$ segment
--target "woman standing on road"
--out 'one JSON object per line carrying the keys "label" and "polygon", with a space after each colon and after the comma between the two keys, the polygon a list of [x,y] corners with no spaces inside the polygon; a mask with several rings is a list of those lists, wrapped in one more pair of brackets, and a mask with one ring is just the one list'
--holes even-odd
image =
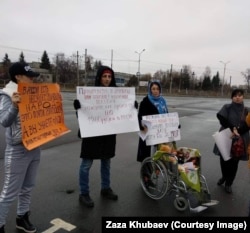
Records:
{"label": "woman standing on road", "polygon": [[[88,207],[94,207],[94,202],[89,194],[89,171],[92,165],[94,160],[101,159],[101,196],[107,199],[114,200],[118,200],[118,194],[114,193],[110,186],[110,172],[111,158],[115,156],[116,140],[116,134],[110,135],[104,135],[86,138],[82,138],[81,152],[80,156],[82,160],[81,162],[79,174],[79,182],[80,190],[79,201]],[[106,87],[116,87],[114,72],[112,69],[106,66],[101,66],[98,70],[96,75],[95,86]],[[76,110],[81,108],[80,102],[76,99],[74,102],[74,107]]]}
{"label": "woman standing on road", "polygon": [[[144,131],[148,130],[147,129],[141,122],[143,116],[159,114],[168,113],[168,109],[166,101],[162,95],[162,88],[159,82],[157,81],[153,81],[149,83],[148,88],[148,94],[145,96],[140,104],[138,113],[138,117],[140,130]],[[139,137],[138,151],[137,156],[137,160],[138,162],[142,162],[145,158],[150,157],[151,153],[151,146],[147,146],[145,141],[144,141],[140,138]]]}
{"label": "woman standing on road", "polygon": [[231,158],[225,162],[215,143],[214,152],[216,155],[220,155],[220,164],[222,176],[216,184],[221,185],[225,183],[225,191],[228,193],[232,193],[232,189],[231,187],[233,183],[237,173],[239,160],[245,161],[248,159],[247,150],[247,146],[249,143],[249,127],[246,122],[246,117],[248,113],[248,109],[244,105],[243,98],[244,100],[244,91],[241,89],[236,89],[232,91],[231,97],[232,101],[230,104],[225,104],[217,114],[217,117],[221,125],[220,131],[227,128],[230,128],[232,132],[232,136],[237,137],[242,136],[244,143],[244,151],[241,157],[237,157],[234,153],[231,152]]}

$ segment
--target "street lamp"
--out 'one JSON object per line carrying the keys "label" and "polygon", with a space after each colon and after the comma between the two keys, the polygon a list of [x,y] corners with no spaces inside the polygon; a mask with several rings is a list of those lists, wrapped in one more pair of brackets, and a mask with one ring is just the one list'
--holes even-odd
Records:
{"label": "street lamp", "polygon": [[223,65],[224,63],[224,69],[223,78],[221,90],[221,95],[223,96],[224,82],[225,76],[226,66],[230,61],[225,62],[221,61],[220,61]]}
{"label": "street lamp", "polygon": [[140,60],[141,54],[146,50],[144,49],[140,52],[135,51],[135,54],[136,52],[139,56],[138,63],[138,70],[137,74],[138,78],[138,90],[139,92],[139,88],[140,74]]}
{"label": "street lamp", "polygon": [[193,81],[192,79],[193,83],[193,90],[195,90],[195,72],[192,72],[192,77]]}

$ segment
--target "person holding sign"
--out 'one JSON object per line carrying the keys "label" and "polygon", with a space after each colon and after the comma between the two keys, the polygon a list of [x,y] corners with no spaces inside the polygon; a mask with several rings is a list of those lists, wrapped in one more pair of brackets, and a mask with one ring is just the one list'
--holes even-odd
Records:
{"label": "person holding sign", "polygon": [[[101,196],[108,199],[113,200],[118,200],[118,194],[114,193],[110,186],[110,172],[111,158],[115,156],[116,142],[116,134],[110,135],[104,135],[82,138],[81,152],[80,156],[82,160],[80,167],[79,174],[79,182],[80,190],[79,201],[88,207],[94,207],[94,202],[89,194],[89,171],[93,163],[93,160],[100,159],[101,161]],[[97,72],[95,82],[95,86],[108,87],[116,87],[114,71],[110,68],[106,66],[100,66]],[[76,110],[81,108],[80,102],[76,99],[74,102],[74,107]]]}
{"label": "person holding sign", "polygon": [[[159,82],[157,81],[153,81],[149,83],[148,88],[148,92],[147,96],[145,96],[140,104],[138,113],[138,117],[140,130],[145,131],[143,132],[147,131],[147,127],[143,125],[141,121],[143,116],[159,114],[168,113],[168,109],[166,101],[162,95],[162,88]],[[137,157],[137,162],[142,162],[145,158],[150,157],[151,153],[151,146],[147,146],[146,144],[146,140],[143,141],[140,137],[139,140]]]}
{"label": "person holding sign", "polygon": [[28,64],[16,62],[9,68],[9,72],[11,80],[0,92],[0,124],[6,128],[5,171],[4,183],[2,191],[0,195],[0,233],[4,233],[4,227],[10,206],[15,199],[18,198],[16,224],[16,228],[24,231],[25,232],[36,232],[36,229],[29,220],[30,211],[31,193],[34,186],[40,159],[40,148],[36,148],[30,151],[25,148],[22,142],[22,135],[18,104],[22,102],[21,97],[17,91],[18,83],[28,83],[33,82],[33,78],[39,76],[39,74],[33,71]]}
{"label": "person holding sign", "polygon": [[249,142],[249,130],[250,128],[246,122],[246,118],[248,113],[248,109],[244,105],[243,98],[244,100],[244,91],[241,89],[234,89],[231,94],[232,103],[228,104],[225,104],[220,110],[217,114],[217,117],[219,121],[221,126],[219,131],[228,128],[232,131],[232,137],[238,137],[236,138],[243,137],[244,150],[240,157],[237,157],[232,150],[230,156],[232,157],[228,160],[224,161],[223,157],[220,152],[216,144],[213,151],[215,155],[220,155],[220,164],[222,176],[216,184],[221,185],[225,183],[225,191],[228,193],[232,193],[232,189],[231,187],[235,178],[237,173],[239,160],[244,160],[245,162],[248,158],[247,151],[247,146]]}

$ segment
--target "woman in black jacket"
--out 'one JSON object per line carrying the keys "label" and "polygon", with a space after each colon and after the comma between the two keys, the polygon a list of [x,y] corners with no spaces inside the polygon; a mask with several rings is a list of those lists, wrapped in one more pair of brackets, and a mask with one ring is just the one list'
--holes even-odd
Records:
{"label": "woman in black jacket", "polygon": [[[153,81],[149,83],[148,88],[148,92],[147,96],[145,96],[140,104],[138,113],[138,117],[140,130],[144,131],[147,130],[146,128],[141,122],[143,116],[159,114],[168,113],[167,103],[163,96],[162,95],[162,89],[160,83],[157,81]],[[151,153],[151,146],[147,146],[145,141],[143,141],[140,137],[139,139],[139,143],[138,147],[137,160],[138,162],[142,162],[146,157],[150,157]]]}
{"label": "woman in black jacket", "polygon": [[[111,158],[115,156],[116,140],[116,134],[108,135],[99,136],[84,138],[82,139],[81,152],[80,156],[82,160],[80,167],[79,176],[79,182],[80,190],[79,201],[84,204],[88,207],[93,207],[94,203],[89,194],[89,171],[93,163],[93,160],[97,159],[101,159],[101,195],[106,198],[113,200],[117,200],[118,198],[117,194],[114,193],[110,186],[110,170]],[[98,69],[95,81],[95,86],[110,87],[116,87],[114,72],[112,69],[106,66],[102,66]],[[76,110],[80,108],[80,103],[78,100],[74,100],[74,106]]]}
{"label": "woman in black jacket", "polygon": [[237,157],[231,152],[231,158],[225,161],[221,155],[215,143],[214,152],[216,155],[220,155],[220,164],[221,168],[222,176],[217,183],[219,185],[225,184],[225,191],[228,193],[232,193],[231,185],[232,185],[237,173],[239,160],[248,160],[247,150],[247,146],[249,142],[249,128],[246,122],[246,117],[248,113],[248,109],[244,105],[243,98],[244,100],[244,91],[241,89],[236,89],[232,91],[231,97],[232,101],[230,104],[225,104],[217,114],[217,117],[221,125],[220,131],[227,128],[230,128],[234,137],[238,137],[240,136],[243,138],[245,151],[243,153],[241,157]]}

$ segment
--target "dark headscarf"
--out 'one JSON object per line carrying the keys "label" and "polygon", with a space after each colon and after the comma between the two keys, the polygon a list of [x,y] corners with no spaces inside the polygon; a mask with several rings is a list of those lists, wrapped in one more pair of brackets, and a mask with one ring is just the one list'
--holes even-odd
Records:
{"label": "dark headscarf", "polygon": [[110,84],[109,87],[116,87],[116,84],[114,72],[110,67],[106,66],[100,66],[97,71],[96,77],[95,80],[95,86],[101,86],[101,78],[105,70],[106,71],[108,70],[111,74],[112,79]]}

